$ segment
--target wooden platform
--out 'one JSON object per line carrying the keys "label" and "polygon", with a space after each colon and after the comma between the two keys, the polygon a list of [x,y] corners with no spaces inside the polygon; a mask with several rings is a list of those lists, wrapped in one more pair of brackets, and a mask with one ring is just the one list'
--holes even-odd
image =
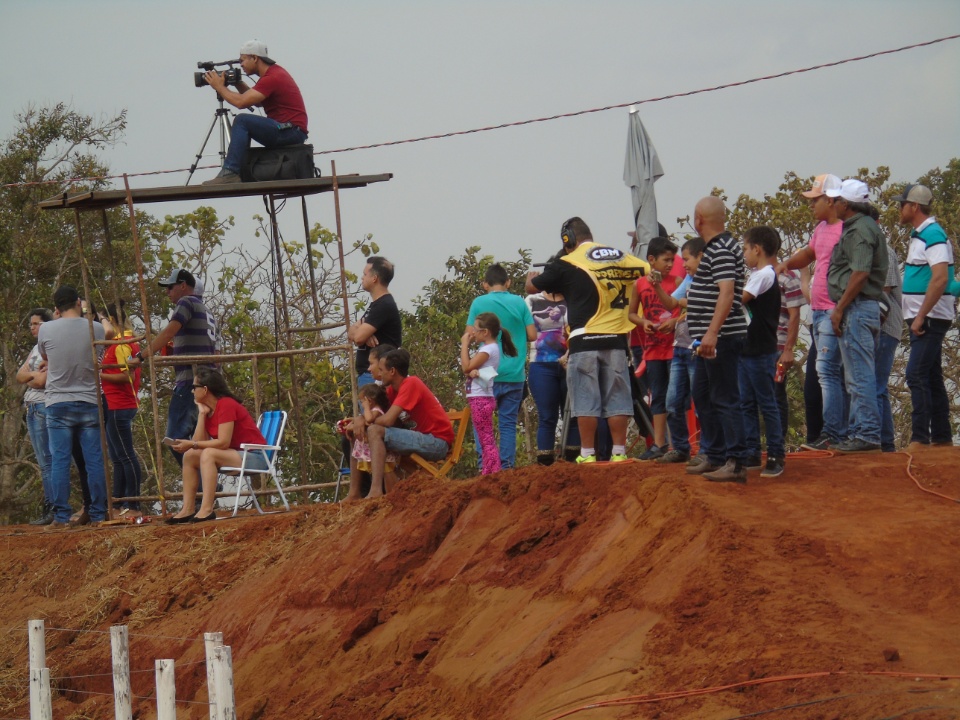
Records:
{"label": "wooden platform", "polygon": [[[242,183],[206,186],[200,184],[185,186],[171,186],[148,188],[131,188],[131,194],[134,205],[152,203],[269,195],[276,197],[297,197],[333,191],[333,176],[326,176],[313,179]],[[126,190],[96,190],[58,194],[39,203],[40,208],[46,210],[73,209],[90,210],[116,207],[126,204]],[[354,174],[337,176],[338,190],[365,187],[369,184],[388,181],[393,177],[392,172],[374,175],[362,175]]]}

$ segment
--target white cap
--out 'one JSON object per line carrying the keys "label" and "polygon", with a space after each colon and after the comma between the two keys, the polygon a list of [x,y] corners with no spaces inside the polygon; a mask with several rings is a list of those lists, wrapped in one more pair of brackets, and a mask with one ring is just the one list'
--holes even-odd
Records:
{"label": "white cap", "polygon": [[857,203],[868,203],[870,199],[870,194],[868,186],[862,181],[852,178],[848,178],[843,181],[839,190],[834,197],[839,197],[848,202]]}
{"label": "white cap", "polygon": [[267,45],[257,39],[252,39],[242,45],[240,51],[240,55],[250,55],[257,56],[266,63],[271,65],[276,63],[268,55]]}
{"label": "white cap", "polygon": [[205,289],[204,283],[202,279],[196,276],[193,295],[198,297],[202,297]]}

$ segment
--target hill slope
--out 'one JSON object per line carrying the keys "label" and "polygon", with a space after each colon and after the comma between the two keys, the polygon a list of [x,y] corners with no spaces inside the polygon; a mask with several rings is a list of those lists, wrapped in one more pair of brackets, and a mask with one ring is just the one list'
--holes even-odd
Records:
{"label": "hill slope", "polygon": [[[800,704],[765,716],[784,718],[960,718],[960,681],[918,675],[960,676],[960,505],[920,492],[905,472],[906,454],[822,458],[793,456],[779,480],[752,478],[746,486],[712,484],[657,465],[528,467],[465,483],[413,478],[387,499],[344,506],[305,506],[290,513],[196,526],[151,526],[51,532],[12,527],[4,539],[0,604],[3,621],[0,716],[27,717],[26,624],[29,618],[46,619],[48,665],[55,680],[54,717],[112,718],[109,635],[102,633],[115,623],[130,626],[134,696],[152,698],[154,658],[176,658],[180,717],[201,718],[207,715],[202,632],[221,631],[233,651],[238,718],[552,718],[590,703],[657,692],[691,690],[779,676],[832,671],[832,675],[786,680],[699,695],[576,712],[582,718],[730,718]],[[914,458],[914,473],[926,485],[960,498],[960,450],[939,448]],[[155,717],[154,702],[134,699],[135,716]],[[883,659],[889,648],[898,649],[900,660]]]}

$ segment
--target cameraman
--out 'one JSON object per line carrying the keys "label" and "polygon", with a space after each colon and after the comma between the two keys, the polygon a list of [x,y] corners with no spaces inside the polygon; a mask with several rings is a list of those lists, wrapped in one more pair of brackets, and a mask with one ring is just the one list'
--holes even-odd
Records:
{"label": "cameraman", "polygon": [[304,143],[308,135],[306,111],[300,90],[288,72],[268,56],[267,45],[255,39],[245,43],[240,50],[240,62],[243,72],[249,76],[255,75],[260,78],[252,89],[242,82],[236,84],[237,91],[228,89],[223,74],[209,70],[205,75],[206,82],[227,102],[240,109],[258,105],[263,107],[266,117],[250,113],[239,114],[233,121],[230,144],[221,172],[213,179],[206,181],[202,185],[232,184],[241,182],[240,171],[251,138],[266,147],[277,147]]}

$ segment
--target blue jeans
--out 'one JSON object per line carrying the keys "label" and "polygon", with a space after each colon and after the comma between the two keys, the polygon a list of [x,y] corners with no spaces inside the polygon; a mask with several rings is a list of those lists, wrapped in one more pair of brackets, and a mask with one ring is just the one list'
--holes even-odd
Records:
{"label": "blue jeans", "polygon": [[104,464],[100,440],[98,408],[96,404],[75,401],[58,403],[46,407],[48,433],[51,455],[51,482],[54,494],[53,499],[55,521],[65,523],[69,521],[72,510],[70,503],[70,468],[74,438],[79,439],[83,454],[91,497],[88,510],[91,521],[105,520],[107,503]]}
{"label": "blue jeans", "polygon": [[308,136],[298,128],[294,127],[283,129],[279,129],[280,122],[261,116],[245,112],[238,115],[233,119],[230,144],[223,167],[228,170],[239,174],[244,159],[252,138],[265,147],[276,147],[300,144],[304,143]]}
{"label": "blue jeans", "polygon": [[[174,439],[191,439],[197,424],[198,413],[191,384],[175,387],[170,400],[166,436]],[[170,450],[179,466],[182,467],[183,461],[183,455],[175,451],[171,446]]]}
{"label": "blue jeans", "polygon": [[843,379],[843,363],[839,340],[833,329],[829,311],[818,310],[813,312],[813,330],[817,351],[816,370],[819,378],[823,401],[823,433],[835,441],[846,439],[848,434],[847,414],[845,410]]}
{"label": "blue jeans", "polygon": [[785,445],[780,410],[776,400],[774,379],[779,352],[757,356],[740,356],[739,377],[746,449],[748,457],[759,457],[761,453],[761,441],[759,415],[762,413],[766,431],[768,459],[777,458],[782,460],[785,456]]}
{"label": "blue jeans", "polygon": [[[942,347],[946,332],[951,326],[951,321],[928,318],[924,324],[924,335],[916,335],[910,331],[910,354],[906,370],[906,379],[911,395],[912,408],[911,419],[911,441],[925,443],[952,443],[952,433],[949,414],[949,403],[942,372]],[[906,324],[910,325],[914,319],[908,319]]]}
{"label": "blue jeans", "polygon": [[646,374],[650,390],[651,400],[650,406],[652,414],[657,415],[667,414],[666,398],[669,386],[672,360],[647,360],[646,367]]}
{"label": "blue jeans", "polygon": [[396,427],[387,427],[384,434],[384,443],[387,449],[402,455],[417,453],[427,460],[436,461],[444,460],[451,447],[447,442],[428,434]]}
{"label": "blue jeans", "polygon": [[701,427],[702,447],[712,463],[721,464],[727,460],[743,461],[746,457],[743,421],[740,409],[739,361],[745,335],[719,337],[716,348],[716,357],[708,359],[698,355],[695,360],[695,372],[693,388],[693,397]]}
{"label": "blue jeans", "polygon": [[881,420],[880,440],[882,451],[887,452],[894,452],[895,448],[893,420],[888,388],[889,378],[893,364],[896,350],[899,344],[899,338],[881,332],[878,343],[875,364],[877,399]]}
{"label": "blue jeans", "polygon": [[[533,362],[529,364],[528,375],[529,388],[535,402],[538,414],[537,448],[539,452],[553,452],[556,444],[556,429],[566,403],[567,389],[566,370],[557,362]],[[580,445],[578,424],[574,420],[570,425],[566,442],[567,447],[576,447]]]}
{"label": "blue jeans", "polygon": [[[502,469],[507,469],[515,467],[516,453],[516,425],[523,394],[524,382],[498,382],[494,381],[494,392],[497,402],[497,407],[499,438],[499,449]],[[482,452],[480,442],[475,427],[473,431],[478,459],[478,468],[482,468]]]}
{"label": "blue jeans", "polygon": [[50,475],[51,469],[51,458],[46,419],[46,409],[43,401],[27,403],[26,407],[27,413],[26,417],[28,432],[38,465],[40,469],[44,498],[47,503],[52,502],[53,492]]}
{"label": "blue jeans", "polygon": [[690,406],[695,367],[693,352],[688,348],[674,347],[674,354],[670,371],[669,384],[666,399],[666,406],[668,417],[668,426],[673,447],[677,451],[689,454],[691,449],[686,414]]}
{"label": "blue jeans", "polygon": [[[130,497],[139,496],[142,477],[142,467],[135,451],[132,428],[133,420],[138,411],[133,409],[106,410],[105,422],[108,450],[113,466],[113,497]],[[140,510],[138,501],[128,501],[122,505],[132,510]]]}
{"label": "blue jeans", "polygon": [[850,408],[848,434],[851,439],[858,439],[880,445],[880,416],[876,394],[876,377],[875,360],[880,329],[880,311],[878,302],[860,295],[845,309],[839,340],[846,385],[850,398]]}

